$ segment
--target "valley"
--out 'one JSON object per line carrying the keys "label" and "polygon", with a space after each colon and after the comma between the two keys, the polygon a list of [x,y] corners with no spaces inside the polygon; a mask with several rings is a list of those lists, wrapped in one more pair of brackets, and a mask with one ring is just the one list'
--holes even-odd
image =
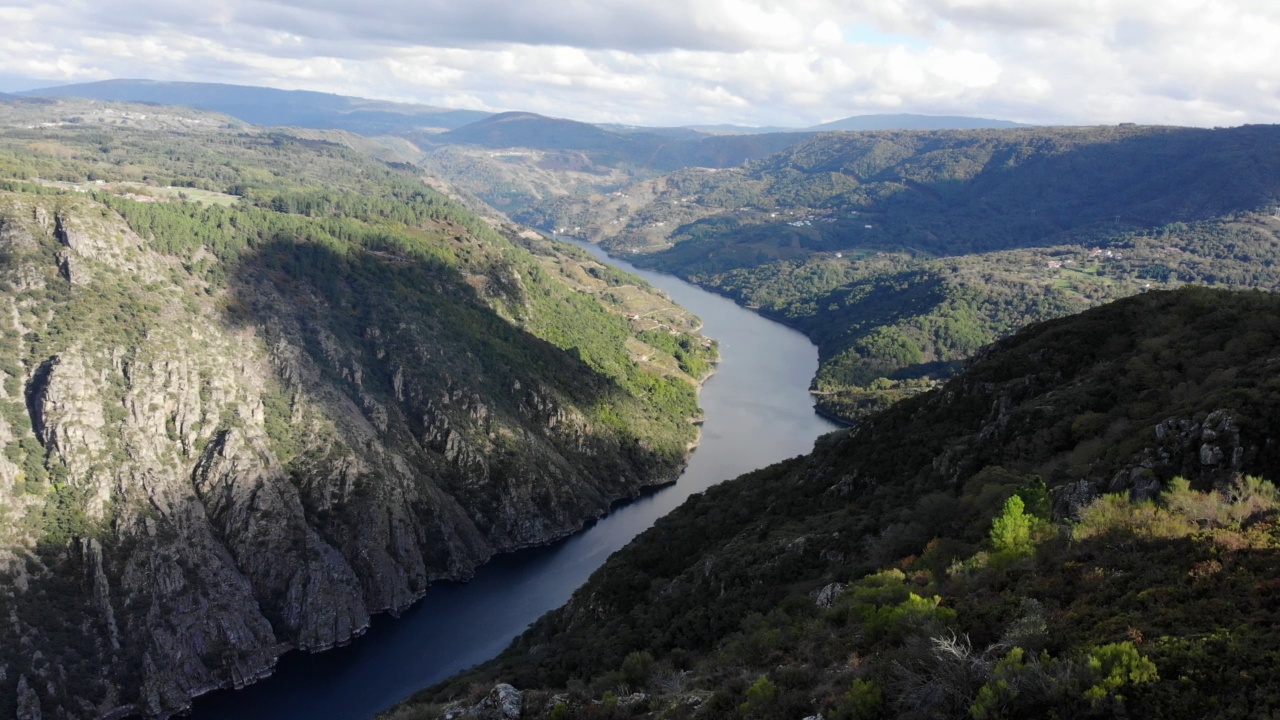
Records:
{"label": "valley", "polygon": [[971,117],[861,116],[803,129],[598,125],[525,112],[491,113],[235,86],[114,81],[0,99],[0,618],[0,717],[224,717],[547,718],[1254,717],[1276,712],[1274,598],[1279,476],[1274,423],[1280,241],[1280,131],[1269,125],[1208,129],[1148,126],[1036,127]]}
{"label": "valley", "polygon": [[[274,676],[242,690],[216,693],[195,702],[195,719],[304,717],[314,719],[371,716],[421,688],[491,658],[544,613],[560,606],[610,555],[689,498],[728,478],[810,451],[817,437],[836,428],[813,414],[806,388],[817,365],[816,350],[802,335],[745,310],[730,301],[669,277],[616,263],[624,269],[637,274],[707,322],[703,332],[718,339],[725,350],[714,375],[708,379],[698,399],[705,415],[699,445],[678,481],[616,508],[579,534],[548,546],[494,558],[465,583],[434,585],[418,603],[394,620],[375,621],[368,634],[353,645],[316,655],[285,656]],[[751,352],[733,352],[732,348],[756,348]],[[316,677],[326,678],[317,688]]]}

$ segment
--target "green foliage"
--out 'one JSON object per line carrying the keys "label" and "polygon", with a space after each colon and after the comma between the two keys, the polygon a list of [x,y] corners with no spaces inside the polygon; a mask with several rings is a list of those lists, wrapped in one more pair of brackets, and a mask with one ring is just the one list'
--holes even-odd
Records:
{"label": "green foliage", "polygon": [[739,707],[739,713],[744,716],[753,717],[769,717],[774,705],[777,694],[777,690],[773,682],[767,676],[761,676],[745,691],[745,700]]}
{"label": "green foliage", "polygon": [[1006,717],[1005,708],[1016,700],[1018,695],[1017,678],[1027,668],[1024,661],[1025,651],[1020,647],[1014,647],[995,664],[989,680],[980,688],[977,695],[969,709],[970,714],[974,720],[993,720]]}
{"label": "green foliage", "polygon": [[[1051,496],[1045,483],[1041,477],[1037,475],[1029,479],[1027,483],[1018,489],[1017,494],[1024,502],[1024,512],[1037,520],[1046,522],[1051,520]],[[1034,519],[1031,524],[1035,525]]]}
{"label": "green foliage", "polygon": [[654,657],[647,651],[635,651],[627,655],[622,664],[620,671],[622,680],[630,687],[637,688],[646,686],[654,670]]}
{"label": "green foliage", "polygon": [[1174,539],[1187,537],[1201,531],[1216,529],[1239,532],[1249,520],[1267,516],[1280,508],[1280,498],[1274,485],[1268,481],[1247,475],[1234,480],[1225,490],[1195,491],[1184,477],[1173,478],[1157,502],[1135,502],[1122,493],[1105,495],[1082,510],[1080,520],[1071,531],[1077,541],[1109,534],[1148,539]]}
{"label": "green foliage", "polygon": [[990,532],[990,540],[997,555],[1008,558],[1015,558],[1030,555],[1035,551],[1035,534],[1040,523],[1035,515],[1025,513],[1025,503],[1020,495],[1015,494],[1006,501],[1002,513],[993,520]]}
{"label": "green foliage", "polygon": [[880,717],[884,706],[883,694],[879,686],[872,681],[861,678],[855,678],[849,690],[837,702],[831,716],[835,720],[873,720]]}
{"label": "green foliage", "polygon": [[847,590],[843,601],[848,604],[850,620],[859,625],[868,643],[899,642],[908,634],[940,629],[951,623],[956,617],[953,610],[941,606],[941,596],[924,597],[914,592],[908,587],[905,574],[895,568],[870,575],[856,582]]}
{"label": "green foliage", "polygon": [[1084,695],[1096,708],[1109,699],[1122,703],[1124,698],[1119,691],[1126,687],[1140,685],[1157,681],[1159,677],[1155,664],[1140,654],[1131,641],[1117,642],[1094,648],[1088,652],[1088,668],[1093,677],[1094,684],[1085,691]]}
{"label": "green foliage", "polygon": [[716,350],[702,344],[695,338],[687,334],[677,334],[660,329],[642,331],[635,336],[644,342],[669,354],[676,359],[682,371],[694,378],[701,378],[711,371],[712,363],[716,358]]}

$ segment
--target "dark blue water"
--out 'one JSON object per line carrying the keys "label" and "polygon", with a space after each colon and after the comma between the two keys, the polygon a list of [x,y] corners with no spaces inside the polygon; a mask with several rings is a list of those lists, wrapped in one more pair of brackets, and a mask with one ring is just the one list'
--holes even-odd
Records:
{"label": "dark blue water", "polygon": [[721,481],[810,450],[815,438],[836,426],[814,414],[807,388],[817,366],[817,350],[804,336],[673,277],[641,270],[606,255],[593,245],[578,244],[597,256],[639,275],[704,320],[703,333],[720,341],[721,364],[699,396],[706,417],[699,446],[678,483],[617,509],[584,532],[552,545],[502,556],[482,567],[468,584],[438,584],[400,618],[376,617],[368,633],[348,646],[315,655],[286,654],[272,677],[240,691],[219,691],[196,700],[195,718],[344,720],[369,717],[422,688],[496,655],[540,615],[563,604],[606,558],[691,495]]}

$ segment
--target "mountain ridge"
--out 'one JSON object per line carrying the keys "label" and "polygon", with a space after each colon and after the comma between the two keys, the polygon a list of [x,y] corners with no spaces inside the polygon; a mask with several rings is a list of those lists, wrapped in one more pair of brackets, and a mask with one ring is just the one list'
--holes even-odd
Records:
{"label": "mountain ridge", "polygon": [[[380,127],[373,121],[381,120],[383,129],[413,129],[394,125],[395,115],[433,120],[441,129],[452,130],[500,113],[445,108],[422,104],[371,99],[316,91],[283,89],[226,83],[191,82],[117,78],[108,80],[43,87],[9,94],[24,97],[75,96],[101,100],[183,105],[226,113],[255,124],[278,125],[298,125],[323,129],[355,129],[336,124],[338,118],[366,115],[365,132]],[[747,134],[806,133],[836,130],[920,129],[965,129],[1027,126],[1016,122],[980,117],[907,113],[878,113],[857,115],[806,127],[750,126],[728,124],[672,127],[655,127],[585,122],[610,131],[647,133],[689,138],[689,134]],[[284,105],[284,110],[272,110],[265,106]],[[329,124],[319,123],[318,118],[327,118]]]}
{"label": "mountain ridge", "polygon": [[136,79],[119,79],[35,89],[13,94],[20,97],[82,97],[108,101],[147,102],[166,105],[182,105],[224,113],[253,124],[270,125],[295,125],[325,129],[344,129],[368,133],[416,129],[422,127],[457,127],[485,117],[491,113],[369,99],[305,90],[282,90],[273,88],[216,83],[173,82]]}

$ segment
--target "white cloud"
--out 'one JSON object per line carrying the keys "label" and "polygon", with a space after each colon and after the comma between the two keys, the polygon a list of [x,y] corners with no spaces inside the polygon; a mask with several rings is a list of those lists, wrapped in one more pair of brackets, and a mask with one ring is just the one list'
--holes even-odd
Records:
{"label": "white cloud", "polygon": [[891,111],[986,115],[1048,124],[1135,121],[1209,125],[1280,120],[1280,4],[1249,0],[943,0],[470,0],[210,0],[190,4],[165,0],[0,0],[0,77],[40,77],[52,83],[124,77],[231,82],[309,89],[471,108],[522,109],[588,120],[662,124],[708,122],[807,124],[857,113]]}

